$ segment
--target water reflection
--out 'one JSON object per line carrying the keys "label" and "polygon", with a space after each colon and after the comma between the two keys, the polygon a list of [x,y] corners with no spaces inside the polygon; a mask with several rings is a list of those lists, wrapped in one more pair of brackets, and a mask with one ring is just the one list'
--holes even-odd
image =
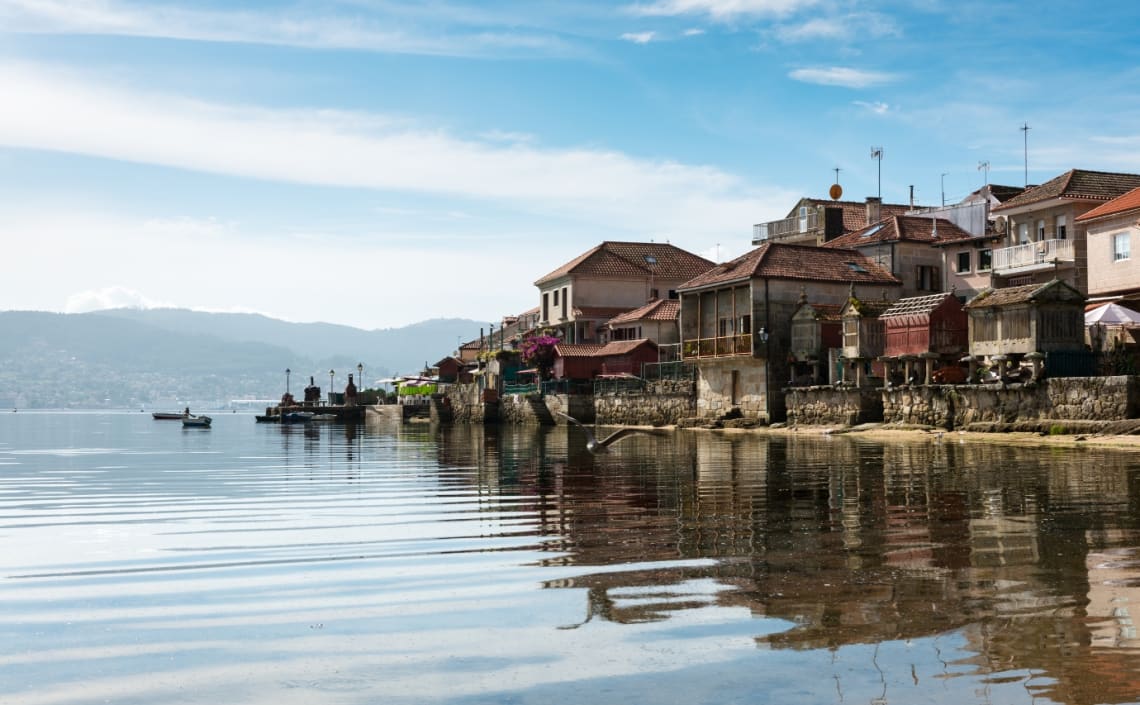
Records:
{"label": "water reflection", "polygon": [[1133,455],[1086,449],[1036,451],[993,443],[965,444],[926,436],[887,445],[846,437],[679,434],[668,443],[645,437],[602,457],[584,453],[573,429],[541,432],[533,440],[511,430],[452,429],[441,440],[441,462],[478,464],[482,492],[528,496],[541,533],[553,537],[544,566],[623,567],[544,582],[544,587],[583,591],[583,619],[560,627],[573,630],[597,620],[626,624],[668,619],[679,611],[716,606],[746,608],[752,616],[782,620],[790,626],[756,636],[757,644],[776,649],[837,651],[853,645],[931,640],[947,634],[959,634],[968,653],[943,664],[943,677],[975,675],[986,683],[1019,682],[1030,695],[1058,702],[1135,702],[1140,696],[1132,612],[1140,596],[1137,523],[1138,475]]}

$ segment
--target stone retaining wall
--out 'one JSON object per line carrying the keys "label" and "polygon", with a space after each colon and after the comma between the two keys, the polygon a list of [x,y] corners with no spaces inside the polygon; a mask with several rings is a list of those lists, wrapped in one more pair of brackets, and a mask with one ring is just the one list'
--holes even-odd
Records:
{"label": "stone retaining wall", "polygon": [[693,417],[697,409],[695,381],[689,380],[660,380],[648,383],[645,389],[640,391],[616,391],[597,394],[594,398],[594,408],[597,422],[602,424],[623,425],[659,425],[676,424],[682,419]]}
{"label": "stone retaining wall", "polygon": [[883,400],[880,389],[824,386],[786,389],[787,420],[789,424],[815,425],[852,425],[883,420]]}

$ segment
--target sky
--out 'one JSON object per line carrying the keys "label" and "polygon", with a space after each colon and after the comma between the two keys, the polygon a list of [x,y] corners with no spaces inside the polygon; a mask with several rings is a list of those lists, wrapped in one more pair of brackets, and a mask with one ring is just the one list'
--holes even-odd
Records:
{"label": "sky", "polygon": [[325,321],[375,330],[452,316],[492,322],[538,305],[537,279],[606,240],[667,242],[719,262],[751,250],[752,224],[785,217],[801,196],[824,198],[837,177],[847,200],[881,195],[885,202],[930,205],[955,202],[985,184],[1040,183],[1072,168],[1140,173],[1140,3],[807,0],[457,1],[270,1],[0,0],[0,309],[81,312],[121,305],[260,313],[289,321]]}

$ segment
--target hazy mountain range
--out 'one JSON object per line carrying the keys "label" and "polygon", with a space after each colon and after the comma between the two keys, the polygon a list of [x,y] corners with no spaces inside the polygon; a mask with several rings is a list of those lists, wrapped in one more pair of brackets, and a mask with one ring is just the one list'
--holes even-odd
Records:
{"label": "hazy mountain range", "polygon": [[0,408],[149,408],[179,404],[210,406],[240,398],[277,399],[286,389],[286,368],[290,368],[290,390],[298,396],[311,377],[324,390],[328,390],[330,369],[335,371],[335,388],[338,392],[363,363],[365,383],[397,374],[416,373],[456,350],[459,341],[478,338],[481,323],[465,319],[434,319],[400,328],[369,330],[324,323],[292,323],[254,314],[205,313],[181,309],[116,309],[82,314],[12,311],[0,312]]}

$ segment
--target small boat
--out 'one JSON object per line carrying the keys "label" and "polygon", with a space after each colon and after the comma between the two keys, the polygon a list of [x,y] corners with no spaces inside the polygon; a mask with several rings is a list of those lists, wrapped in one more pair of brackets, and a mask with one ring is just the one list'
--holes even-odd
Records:
{"label": "small boat", "polygon": [[259,414],[254,416],[257,423],[276,423],[280,422],[280,416],[276,415],[263,414]]}
{"label": "small boat", "polygon": [[209,428],[212,421],[211,417],[203,415],[198,416],[188,416],[182,418],[182,424],[184,428],[186,427]]}
{"label": "small boat", "polygon": [[174,412],[153,412],[152,417],[156,420],[179,420],[184,417],[184,413]]}

